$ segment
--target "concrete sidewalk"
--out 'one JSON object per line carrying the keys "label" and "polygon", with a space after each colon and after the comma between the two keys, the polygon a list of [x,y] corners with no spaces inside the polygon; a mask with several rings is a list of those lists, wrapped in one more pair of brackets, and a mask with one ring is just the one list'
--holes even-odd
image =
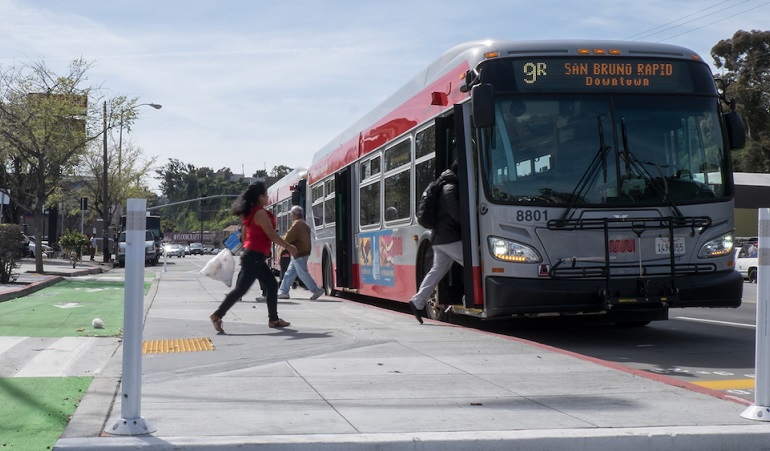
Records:
{"label": "concrete sidewalk", "polygon": [[430,321],[420,326],[412,316],[329,297],[309,302],[309,291],[292,290],[293,299],[279,302],[279,315],[293,324],[284,330],[267,328],[266,304],[249,301],[237,303],[224,319],[225,335],[216,335],[209,318],[228,289],[222,284],[190,272],[159,272],[145,300],[144,342],[169,343],[177,339],[210,339],[216,349],[143,355],[141,417],[156,430],[150,436],[100,436],[123,418],[119,386],[123,354],[118,352],[92,384],[55,450],[290,450],[439,450],[495,449],[516,450],[695,450],[770,449],[770,425],[740,418],[746,403],[693,385],[525,341]]}

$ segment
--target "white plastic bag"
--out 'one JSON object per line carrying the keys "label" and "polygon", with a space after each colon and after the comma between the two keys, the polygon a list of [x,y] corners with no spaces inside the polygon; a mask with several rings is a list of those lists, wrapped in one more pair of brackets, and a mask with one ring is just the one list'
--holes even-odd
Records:
{"label": "white plastic bag", "polygon": [[235,266],[235,261],[230,249],[224,248],[212,259],[208,262],[200,272],[203,275],[222,282],[228,287],[231,287]]}

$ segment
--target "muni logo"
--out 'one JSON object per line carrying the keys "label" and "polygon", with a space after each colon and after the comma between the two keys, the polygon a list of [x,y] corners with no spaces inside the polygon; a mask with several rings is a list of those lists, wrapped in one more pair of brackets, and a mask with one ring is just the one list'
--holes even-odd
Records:
{"label": "muni logo", "polygon": [[633,239],[613,239],[609,241],[609,253],[635,253],[636,251],[635,247],[636,241]]}

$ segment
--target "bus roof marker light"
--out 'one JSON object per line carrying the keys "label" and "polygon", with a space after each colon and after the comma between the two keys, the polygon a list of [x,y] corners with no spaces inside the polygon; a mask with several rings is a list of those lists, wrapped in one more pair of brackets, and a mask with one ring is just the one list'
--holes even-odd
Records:
{"label": "bus roof marker light", "polygon": [[580,48],[576,50],[579,55],[587,55],[591,53],[589,49],[582,48]]}
{"label": "bus roof marker light", "polygon": [[484,55],[485,58],[488,59],[492,58],[496,58],[500,56],[500,53],[497,51],[493,51],[489,52],[486,52]]}
{"label": "bus roof marker light", "polygon": [[597,55],[603,55],[607,53],[605,49],[593,49],[593,53]]}
{"label": "bus roof marker light", "polygon": [[609,52],[610,55],[621,55],[622,53],[620,49],[610,49]]}

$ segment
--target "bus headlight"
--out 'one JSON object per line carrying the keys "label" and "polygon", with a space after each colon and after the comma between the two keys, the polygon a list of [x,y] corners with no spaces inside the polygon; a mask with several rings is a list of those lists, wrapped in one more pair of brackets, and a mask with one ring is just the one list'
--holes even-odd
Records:
{"label": "bus headlight", "polygon": [[720,257],[732,253],[734,249],[734,237],[732,232],[730,232],[711,240],[702,246],[698,254],[698,258],[709,258]]}
{"label": "bus headlight", "polygon": [[538,252],[533,248],[529,246],[513,241],[497,237],[488,237],[488,243],[490,252],[494,258],[502,261],[520,263],[540,263],[542,259]]}

